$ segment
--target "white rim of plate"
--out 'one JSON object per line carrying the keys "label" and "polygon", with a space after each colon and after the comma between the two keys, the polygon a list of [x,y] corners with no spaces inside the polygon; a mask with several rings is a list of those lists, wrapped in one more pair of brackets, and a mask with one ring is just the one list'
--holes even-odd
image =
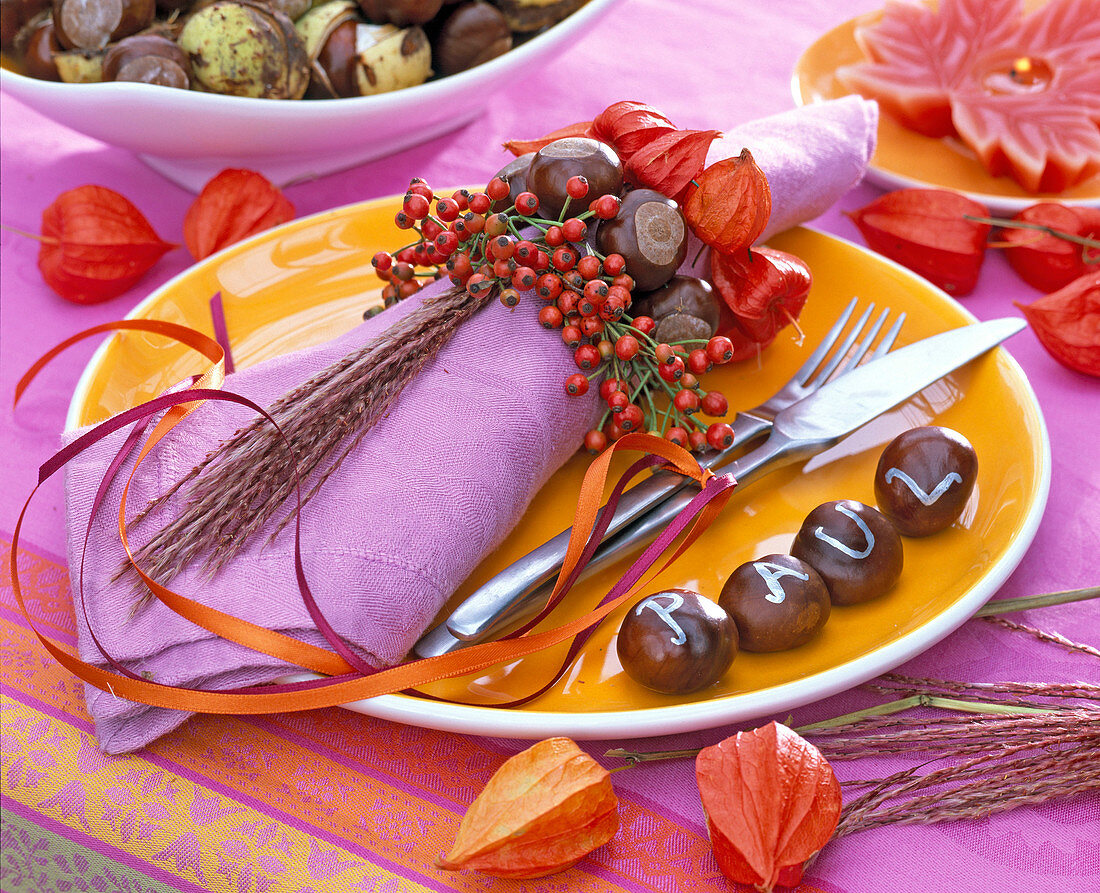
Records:
{"label": "white rim of plate", "polygon": [[[999,349],[1030,403],[1039,427],[1040,473],[1036,497],[1009,548],[981,579],[954,603],[914,631],[854,659],[799,680],[748,693],[697,702],[631,710],[572,713],[507,709],[447,703],[394,694],[341,704],[344,709],[382,719],[443,731],[526,739],[560,735],[581,739],[653,737],[705,729],[786,711],[850,689],[917,656],[958,628],[988,601],[1020,563],[1036,534],[1048,500],[1051,474],[1051,456],[1048,430],[1039,402],[1023,369],[1002,345]],[[113,336],[109,336],[93,354],[75,386],[66,419],[66,430],[73,430],[84,399]],[[811,227],[803,228],[850,247],[888,266],[926,290],[941,291],[918,274],[851,241]],[[126,319],[138,317],[191,271],[190,267],[168,280],[132,309]],[[328,216],[340,216],[361,205],[394,197],[386,197],[350,204],[301,218],[285,226],[315,223]],[[280,226],[224,249],[228,251],[270,238]],[[314,674],[302,673],[283,677],[279,682],[318,678]],[[980,320],[959,304],[958,308],[971,324]],[[222,251],[199,263],[216,263]]]}

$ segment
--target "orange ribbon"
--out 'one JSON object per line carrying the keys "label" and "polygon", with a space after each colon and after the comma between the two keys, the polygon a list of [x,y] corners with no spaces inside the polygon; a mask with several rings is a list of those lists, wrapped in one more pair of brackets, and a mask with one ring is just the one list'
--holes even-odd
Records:
{"label": "orange ribbon", "polygon": [[[131,675],[120,675],[83,661],[39,632],[26,608],[18,575],[18,540],[24,517],[39,487],[69,460],[108,434],[152,412],[138,407],[107,420],[56,454],[41,467],[39,480],[20,513],[11,544],[11,581],[18,606],[46,650],[68,670],[94,687],[133,701],[160,707],[207,713],[249,714],[307,710],[398,692],[510,662],[579,635],[605,618],[679,557],[715,519],[731,495],[734,481],[703,470],[689,452],[662,438],[645,434],[628,434],[594,460],[584,477],[564,562],[550,602],[562,594],[583,553],[601,505],[613,454],[623,450],[643,451],[661,457],[676,470],[698,482],[702,488],[692,511],[698,511],[690,530],[662,567],[586,615],[554,628],[504,640],[475,645],[443,655],[411,661],[367,674],[357,672],[338,654],[257,625],[189,599],[157,583],[134,564],[136,570],[158,599],[179,615],[218,636],[331,678],[265,690],[263,685],[243,691],[211,691],[166,685]],[[265,410],[239,395],[217,390],[224,380],[224,353],[215,340],[188,327],[154,320],[127,320],[96,326],[67,339],[36,362],[17,384],[15,402],[36,374],[52,357],[73,343],[97,333],[122,329],[146,331],[174,338],[211,360],[211,365],[187,391],[157,400],[174,400],[141,449],[125,487],[119,509],[119,534],[131,562],[133,558],[126,534],[126,494],[140,463],[166,434],[205,399],[221,399],[252,407],[275,424]],[[306,586],[299,562],[299,584]],[[198,392],[193,400],[186,399],[191,390]]]}

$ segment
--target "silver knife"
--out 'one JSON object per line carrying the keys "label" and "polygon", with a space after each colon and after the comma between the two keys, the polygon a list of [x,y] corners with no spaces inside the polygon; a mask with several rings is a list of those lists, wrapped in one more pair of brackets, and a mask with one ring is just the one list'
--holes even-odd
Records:
{"label": "silver knife", "polygon": [[[721,472],[733,474],[741,486],[769,471],[806,459],[832,446],[857,429],[1021,330],[1026,323],[1020,318],[1003,318],[951,330],[896,349],[837,378],[776,415],[769,437],[761,446],[724,466]],[[413,649],[420,657],[443,653],[483,640],[537,610],[545,601],[545,593],[539,589],[558,574],[571,530],[566,530],[499,573],[467,598],[444,622],[421,638]],[[629,525],[617,523],[588,564],[585,575],[648,543],[697,493],[694,486],[681,488]],[[632,488],[628,493],[651,484],[652,478]]]}

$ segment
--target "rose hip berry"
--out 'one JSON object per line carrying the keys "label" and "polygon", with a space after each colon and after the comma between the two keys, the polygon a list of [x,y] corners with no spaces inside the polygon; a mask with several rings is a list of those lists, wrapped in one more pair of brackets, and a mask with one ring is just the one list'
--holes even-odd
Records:
{"label": "rose hip berry", "polygon": [[565,384],[566,392],[572,396],[581,396],[588,392],[589,386],[589,381],[587,377],[580,373],[574,373],[567,377]]}

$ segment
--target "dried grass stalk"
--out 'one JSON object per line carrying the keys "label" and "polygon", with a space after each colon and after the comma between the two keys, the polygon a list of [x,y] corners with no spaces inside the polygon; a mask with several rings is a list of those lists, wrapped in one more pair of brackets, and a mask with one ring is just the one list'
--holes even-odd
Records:
{"label": "dried grass stalk", "polygon": [[1076,642],[1056,633],[1042,630],[1000,617],[991,616],[980,618],[985,622],[994,624],[1010,630],[1024,632],[1042,641],[1061,646],[1070,650],[1076,651],[1096,657],[1100,657],[1100,651],[1090,645]]}
{"label": "dried grass stalk", "polygon": [[[288,512],[276,532],[294,516],[286,507],[287,498],[294,492],[296,466],[301,481],[310,483],[302,504],[311,499],[347,454],[382,417],[404,387],[438,352],[464,322],[495,297],[495,291],[475,298],[462,289],[454,287],[428,299],[381,334],[275,401],[269,408],[290,443],[291,451],[271,425],[259,417],[212,451],[204,460],[130,522],[135,525],[153,513],[187,485],[185,508],[134,555],[140,565],[155,580],[166,584],[184,568],[202,558],[204,569],[213,574],[235,556],[254,535],[281,512]],[[137,607],[150,600],[147,593]]]}
{"label": "dried grass stalk", "polygon": [[[1100,713],[1084,709],[1072,717],[1061,715],[1061,724],[1038,735],[1026,736],[1010,746],[997,736],[984,737],[984,751],[975,757],[920,774],[917,766],[880,779],[848,783],[871,788],[845,805],[835,836],[840,837],[853,832],[890,824],[928,824],[943,821],[981,817],[1027,805],[1092,791],[1100,791]],[[958,756],[958,749],[948,749],[943,758]]]}

